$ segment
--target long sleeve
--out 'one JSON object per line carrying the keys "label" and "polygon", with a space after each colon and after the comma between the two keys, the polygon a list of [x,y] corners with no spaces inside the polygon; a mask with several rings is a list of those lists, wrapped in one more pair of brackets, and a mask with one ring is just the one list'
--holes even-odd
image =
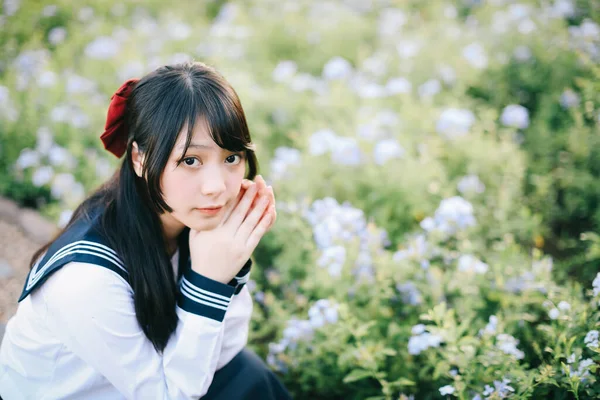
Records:
{"label": "long sleeve", "polygon": [[108,269],[85,263],[69,263],[53,274],[40,290],[46,304],[47,312],[46,319],[51,330],[66,347],[101,374],[128,399],[197,399],[207,392],[216,369],[223,341],[225,316],[235,288],[209,279],[188,269],[180,282],[181,293],[176,310],[180,322],[162,355],[157,353],[137,322],[131,288],[122,278]]}
{"label": "long sleeve", "polygon": [[238,294],[234,295],[231,301],[229,308],[226,313],[224,321],[224,335],[220,355],[217,366],[217,370],[226,365],[235,355],[245,347],[248,341],[249,330],[249,326],[253,308],[253,300],[246,284]]}

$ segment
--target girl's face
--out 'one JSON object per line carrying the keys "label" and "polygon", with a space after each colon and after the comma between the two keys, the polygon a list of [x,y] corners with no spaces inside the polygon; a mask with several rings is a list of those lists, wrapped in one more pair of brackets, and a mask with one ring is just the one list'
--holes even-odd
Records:
{"label": "girl's face", "polygon": [[[220,148],[212,139],[205,123],[198,121],[194,129],[191,143],[185,155],[181,158],[186,139],[187,125],[182,129],[161,177],[161,189],[166,203],[172,208],[173,212],[161,214],[161,218],[167,237],[174,237],[186,226],[194,230],[202,231],[214,229],[219,223],[228,210],[235,205],[245,173],[245,155],[243,151],[238,153]],[[220,207],[219,209],[209,210],[209,208]]]}

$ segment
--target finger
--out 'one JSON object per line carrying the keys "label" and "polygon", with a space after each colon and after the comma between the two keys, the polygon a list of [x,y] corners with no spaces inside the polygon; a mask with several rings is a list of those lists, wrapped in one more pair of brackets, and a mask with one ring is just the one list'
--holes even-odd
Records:
{"label": "finger", "polygon": [[261,196],[256,205],[249,213],[246,218],[241,224],[236,232],[236,236],[239,235],[246,240],[251,233],[259,222],[268,207],[270,203],[270,198],[266,195]]}
{"label": "finger", "polygon": [[274,225],[276,221],[277,214],[275,205],[271,203],[271,204],[266,212],[271,215],[271,221],[268,227],[267,226],[267,231],[271,231],[270,230]]}
{"label": "finger", "polygon": [[221,221],[220,226],[224,225],[227,222],[231,215],[249,187],[254,184],[252,181],[244,179],[241,184],[240,189],[236,198],[227,208]]}
{"label": "finger", "polygon": [[266,213],[252,231],[248,237],[246,241],[246,245],[249,250],[254,251],[259,242],[266,233],[268,231],[268,227],[271,223],[272,214]]}
{"label": "finger", "polygon": [[257,185],[258,195],[255,199],[250,208],[254,208],[259,197],[262,196],[267,188],[264,179],[261,175],[257,175],[255,184]]}
{"label": "finger", "polygon": [[253,184],[247,189],[241,199],[235,207],[231,213],[228,219],[224,225],[230,226],[235,232],[243,222],[257,194],[257,185]]}

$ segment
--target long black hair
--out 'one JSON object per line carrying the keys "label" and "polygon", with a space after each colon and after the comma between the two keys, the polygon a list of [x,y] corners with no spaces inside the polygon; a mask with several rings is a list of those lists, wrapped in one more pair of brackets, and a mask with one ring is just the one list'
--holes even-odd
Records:
{"label": "long black hair", "polygon": [[[189,147],[196,122],[206,121],[212,138],[220,147],[233,152],[245,151],[247,166],[246,178],[253,179],[257,173],[258,165],[243,109],[236,92],[216,70],[200,62],[188,62],[161,67],[145,76],[136,83],[127,101],[125,119],[128,130],[127,150],[121,166],[112,178],[87,198],[74,212],[70,221],[55,239],[38,250],[32,257],[30,269],[55,240],[78,220],[89,217],[98,206],[104,208],[99,228],[110,245],[121,257],[129,272],[129,282],[133,290],[136,317],[140,326],[157,351],[162,352],[177,325],[176,304],[177,287],[159,214],[173,211],[164,200],[161,190],[161,177],[180,132],[187,126],[187,138],[182,157]],[[133,141],[144,156],[142,179],[135,173],[131,155]]]}

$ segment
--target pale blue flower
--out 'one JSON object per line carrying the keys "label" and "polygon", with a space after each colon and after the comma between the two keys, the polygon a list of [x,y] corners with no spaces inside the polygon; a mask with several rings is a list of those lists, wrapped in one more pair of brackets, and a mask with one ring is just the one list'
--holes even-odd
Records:
{"label": "pale blue flower", "polygon": [[420,85],[418,89],[418,93],[421,98],[430,98],[438,94],[441,90],[441,84],[438,79],[430,79]]}
{"label": "pale blue flower", "polygon": [[336,142],[337,136],[332,130],[328,129],[322,129],[315,132],[310,136],[309,141],[309,153],[312,155],[321,155],[331,151]]}
{"label": "pale blue flower", "polygon": [[353,69],[350,63],[345,59],[341,57],[337,56],[329,60],[325,65],[323,69],[322,75],[324,79],[331,80],[335,80],[347,78],[353,73]]}
{"label": "pale blue flower", "polygon": [[51,29],[49,33],[48,34],[48,40],[51,44],[56,45],[60,44],[61,43],[66,39],[67,33],[66,29],[63,27],[56,27],[52,29]]}
{"label": "pale blue flower", "polygon": [[389,79],[385,85],[385,89],[388,95],[405,94],[412,92],[412,83],[407,79],[403,77],[395,77]]}
{"label": "pale blue flower", "polygon": [[571,309],[571,305],[568,302],[564,301],[560,301],[558,305],[557,306],[559,310],[564,311],[568,311]]}
{"label": "pale blue flower", "polygon": [[32,176],[32,184],[37,187],[41,187],[50,183],[54,175],[54,171],[52,167],[48,166],[41,166],[35,170]]}
{"label": "pale blue flower", "polygon": [[515,48],[513,52],[513,55],[517,61],[524,62],[529,61],[532,57],[533,56],[531,51],[529,47],[524,45],[520,45]]}
{"label": "pale blue flower", "polygon": [[593,295],[594,297],[600,295],[600,272],[599,272],[594,279],[592,283],[593,291]]}
{"label": "pale blue flower", "polygon": [[116,57],[120,50],[120,44],[114,38],[107,36],[100,36],[95,39],[87,45],[84,51],[85,55],[90,58],[100,60],[108,60]]}
{"label": "pale blue flower", "polygon": [[567,89],[561,94],[560,99],[560,103],[563,108],[567,109],[571,108],[576,107],[578,106],[580,102],[580,98],[578,94],[571,89]]}
{"label": "pale blue flower", "polygon": [[483,393],[484,396],[489,396],[486,399],[490,398],[493,393],[495,398],[500,398],[502,399],[510,397],[514,393],[515,389],[508,385],[511,381],[508,379],[503,379],[502,382],[494,380],[494,385],[493,389],[490,385],[485,385],[485,389]]}
{"label": "pale blue flower", "polygon": [[475,120],[475,116],[472,111],[466,109],[448,108],[441,113],[436,125],[436,131],[448,138],[452,138],[462,136],[468,133]]}
{"label": "pale blue flower", "polygon": [[520,129],[526,129],[529,125],[529,114],[528,110],[524,107],[516,104],[512,104],[505,107],[501,115],[500,119],[503,125]]}
{"label": "pale blue flower", "polygon": [[90,93],[95,91],[96,87],[96,83],[90,79],[77,75],[78,74],[69,73],[67,77],[66,88],[67,93],[72,94],[77,94]]}
{"label": "pale blue flower", "polygon": [[471,272],[479,274],[485,274],[489,269],[488,265],[484,263],[480,260],[470,254],[460,255],[458,262],[458,270],[462,272]]}
{"label": "pale blue flower", "polygon": [[487,67],[488,63],[488,58],[485,51],[484,47],[479,43],[475,42],[470,44],[463,48],[462,55],[470,65],[478,69],[483,69]]}
{"label": "pale blue flower", "polygon": [[440,393],[442,396],[449,395],[453,394],[455,392],[455,388],[454,387],[450,385],[447,385],[440,388],[439,389]]}
{"label": "pale blue flower", "polygon": [[323,252],[321,256],[317,261],[317,265],[321,267],[327,267],[329,272],[332,277],[339,277],[346,259],[346,250],[344,246],[338,246],[327,247]]}
{"label": "pale blue flower", "polygon": [[523,359],[525,355],[522,351],[517,348],[519,341],[512,336],[508,334],[503,333],[496,336],[496,346],[502,351],[507,354],[515,356],[518,359]]}
{"label": "pale blue flower", "polygon": [[38,85],[42,88],[46,88],[54,86],[57,82],[58,80],[57,76],[53,71],[45,70],[44,70],[37,76],[36,80]]}
{"label": "pale blue flower", "polygon": [[552,308],[548,313],[548,317],[549,315],[550,319],[555,320],[560,316],[560,312],[557,308]]}
{"label": "pale blue flower", "polygon": [[271,178],[277,180],[281,179],[285,177],[290,166],[299,165],[301,158],[301,154],[298,149],[282,146],[275,149],[275,153],[270,165]]}
{"label": "pale blue flower", "polygon": [[377,25],[380,36],[392,36],[397,34],[400,30],[406,23],[408,19],[404,11],[397,8],[386,8],[381,11],[379,16],[379,20]]}
{"label": "pale blue flower", "polygon": [[525,35],[534,32],[537,28],[536,24],[531,19],[527,18],[520,22],[519,21],[518,28],[517,28],[519,32]]}
{"label": "pale blue flower", "polygon": [[463,177],[458,181],[457,187],[458,191],[462,193],[462,194],[475,193],[481,194],[485,191],[485,187],[484,183],[480,181],[477,175],[472,174]]}
{"label": "pale blue flower", "polygon": [[409,340],[408,346],[409,354],[414,355],[418,355],[423,351],[431,347],[439,347],[439,346],[443,340],[441,336],[429,333],[430,332],[424,332],[416,336],[412,336]]}
{"label": "pale blue flower", "polygon": [[272,79],[276,82],[282,82],[289,81],[296,73],[298,69],[297,65],[294,61],[288,60],[284,60],[279,62],[275,68],[272,73]]}
{"label": "pale blue flower", "polygon": [[348,166],[352,166],[361,165],[363,158],[363,156],[357,141],[355,138],[347,137],[337,137],[331,149],[330,148],[332,162],[336,164]]}
{"label": "pale blue flower", "polygon": [[[402,301],[403,303],[411,305],[418,305],[422,303],[422,297],[420,292],[416,286],[413,282],[408,282],[404,283],[397,283],[396,288],[401,295]],[[415,333],[413,329],[413,334]]]}
{"label": "pale blue flower", "polygon": [[39,165],[40,161],[40,154],[36,151],[28,148],[24,148],[20,153],[19,157],[16,161],[15,165],[17,169],[24,169]]}
{"label": "pale blue flower", "polygon": [[389,160],[395,158],[401,158],[405,152],[404,148],[400,145],[398,141],[394,139],[385,139],[387,140],[382,140],[376,143],[374,150],[374,159],[376,164],[381,165],[385,164]]}
{"label": "pale blue flower", "polygon": [[599,347],[599,331],[597,330],[590,330],[586,335],[584,339],[584,342],[588,348],[595,348]]}
{"label": "pale blue flower", "polygon": [[4,0],[3,9],[4,14],[7,16],[11,16],[15,14],[18,10],[19,9],[21,4],[21,0]]}
{"label": "pale blue flower", "polygon": [[58,223],[57,223],[60,228],[64,228],[70,220],[73,214],[73,210],[63,210],[59,216]]}
{"label": "pale blue flower", "polygon": [[422,46],[421,42],[415,39],[405,39],[399,41],[396,46],[396,50],[397,50],[400,58],[404,59],[408,59],[414,57],[420,50]]}

